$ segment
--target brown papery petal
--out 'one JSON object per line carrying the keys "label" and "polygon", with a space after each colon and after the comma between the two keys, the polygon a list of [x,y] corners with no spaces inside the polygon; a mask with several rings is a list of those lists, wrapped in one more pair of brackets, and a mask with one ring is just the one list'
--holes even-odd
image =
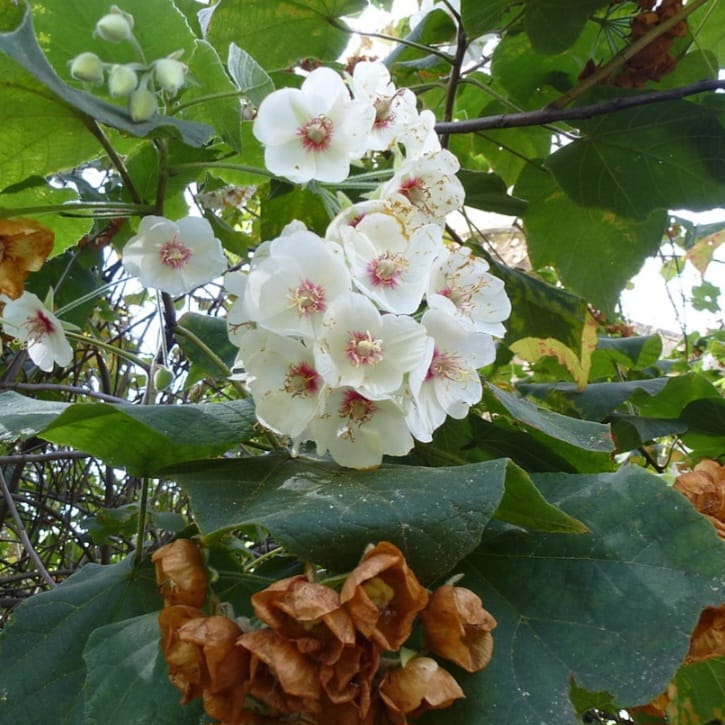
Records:
{"label": "brown papery petal", "polygon": [[489,663],[493,652],[493,637],[490,631],[498,625],[492,615],[483,608],[481,599],[468,588],[444,585],[434,590],[427,608],[421,614],[428,648],[434,653],[458,665],[469,672],[479,671]]}
{"label": "brown papery petal", "polygon": [[0,292],[15,300],[24,292],[24,282],[30,272],[39,270],[52,250],[54,241],[54,231],[32,220],[18,217],[13,219],[0,219]]}
{"label": "brown papery petal", "polygon": [[690,647],[686,660],[689,663],[711,658],[725,656],[725,603],[717,607],[708,607],[702,612],[697,626],[692,636]]}
{"label": "brown papery petal", "polygon": [[198,607],[202,606],[206,599],[207,591],[207,576],[202,564],[201,556],[198,548],[194,542],[188,539],[177,539],[155,551],[151,558],[156,567],[156,579],[161,593],[167,606],[180,604]]}

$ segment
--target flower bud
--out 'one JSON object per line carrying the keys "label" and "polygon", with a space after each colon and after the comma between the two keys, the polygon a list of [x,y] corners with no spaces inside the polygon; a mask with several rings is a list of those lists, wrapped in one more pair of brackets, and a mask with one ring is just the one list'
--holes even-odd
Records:
{"label": "flower bud", "polygon": [[114,97],[124,97],[130,95],[136,88],[138,84],[138,80],[136,72],[128,66],[116,64],[112,66],[108,79],[108,86],[110,95]]}
{"label": "flower bud", "polygon": [[103,65],[100,59],[95,53],[89,52],[83,52],[74,58],[70,64],[70,71],[71,75],[74,79],[96,84],[103,82]]}
{"label": "flower bud", "polygon": [[145,88],[138,88],[131,93],[129,97],[129,110],[133,121],[138,122],[148,120],[158,109],[156,97],[152,92]]}
{"label": "flower bud", "polygon": [[165,390],[174,382],[174,375],[170,369],[162,365],[158,365],[154,368],[153,377],[154,386],[156,390]]}
{"label": "flower bud", "polygon": [[154,77],[160,88],[171,95],[175,95],[184,84],[187,66],[174,58],[163,58],[156,61],[154,65]]}
{"label": "flower bud", "polygon": [[111,6],[111,12],[103,16],[97,23],[95,27],[95,33],[103,39],[107,41],[117,43],[131,38],[134,24],[133,16],[120,10],[117,6]]}

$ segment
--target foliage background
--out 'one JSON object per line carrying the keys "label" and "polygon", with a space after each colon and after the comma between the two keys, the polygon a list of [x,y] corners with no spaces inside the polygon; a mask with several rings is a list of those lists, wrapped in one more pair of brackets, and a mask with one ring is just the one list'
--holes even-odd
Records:
{"label": "foliage background", "polygon": [[[666,722],[619,710],[647,703],[674,682],[668,722],[707,723],[723,717],[723,657],[680,668],[701,608],[724,601],[723,546],[710,525],[669,484],[680,466],[725,454],[725,408],[722,397],[723,329],[692,332],[665,358],[659,335],[637,336],[617,312],[618,295],[643,262],[661,248],[706,272],[723,231],[673,218],[672,209],[707,210],[721,205],[725,190],[725,110],[719,77],[725,56],[725,3],[694,0],[674,9],[688,26],[670,45],[673,71],[634,90],[611,83],[627,66],[636,3],[599,0],[462,0],[459,17],[435,9],[411,34],[405,22],[386,30],[397,39],[387,59],[398,86],[410,86],[439,119],[439,131],[459,160],[470,207],[518,216],[532,271],[508,266],[497,250],[501,237],[470,225],[467,243],[504,278],[514,309],[495,363],[485,370],[485,402],[464,421],[449,421],[429,444],[372,472],[354,472],[273,451],[254,421],[253,407],[226,378],[234,357],[223,319],[229,303],[216,283],[157,308],[151,293],[123,283],[118,253],[144,213],[184,216],[190,206],[209,218],[234,264],[296,217],[321,234],[329,220],[329,191],[314,183],[303,189],[269,177],[247,119],[271,88],[299,84],[292,67],[336,63],[351,36],[344,19],[365,9],[365,0],[223,0],[212,9],[190,0],[127,0],[139,42],[150,58],[183,49],[192,81],[165,115],[134,125],[121,105],[70,82],[67,60],[88,49],[111,61],[127,61],[128,48],[106,45],[90,31],[107,6],[99,0],[33,0],[28,8],[8,0],[0,5],[0,215],[33,217],[55,230],[54,256],[26,284],[42,298],[53,288],[55,303],[79,329],[73,366],[46,376],[6,339],[1,363],[0,430],[7,495],[0,504],[2,601],[8,624],[0,641],[0,723],[36,718],[59,723],[199,723],[199,707],[180,707],[159,655],[155,618],[161,604],[144,552],[178,534],[203,536],[218,598],[249,615],[249,594],[310,560],[336,573],[351,568],[369,540],[396,542],[427,585],[459,572],[499,620],[493,663],[480,674],[460,677],[468,698],[447,716],[471,723],[619,721]],[[217,213],[201,205],[200,195],[229,184],[258,186],[243,208]],[[175,382],[167,390],[153,390],[151,367],[162,359],[153,341],[161,325]],[[474,66],[462,66],[468,41],[488,33],[497,39]],[[717,309],[719,288],[711,282],[694,300]],[[366,189],[364,178],[342,186],[353,199]]]}

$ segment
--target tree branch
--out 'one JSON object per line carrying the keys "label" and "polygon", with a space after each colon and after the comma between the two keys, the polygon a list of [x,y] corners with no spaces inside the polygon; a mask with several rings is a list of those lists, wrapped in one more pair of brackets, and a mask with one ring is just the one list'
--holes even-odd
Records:
{"label": "tree branch", "polygon": [[590,118],[629,109],[635,107],[675,100],[705,92],[725,89],[725,79],[715,79],[698,82],[664,91],[656,91],[621,97],[612,100],[569,109],[561,109],[550,107],[520,113],[500,114],[462,121],[442,122],[436,124],[435,129],[438,134],[467,133],[484,130],[542,125],[562,121]]}

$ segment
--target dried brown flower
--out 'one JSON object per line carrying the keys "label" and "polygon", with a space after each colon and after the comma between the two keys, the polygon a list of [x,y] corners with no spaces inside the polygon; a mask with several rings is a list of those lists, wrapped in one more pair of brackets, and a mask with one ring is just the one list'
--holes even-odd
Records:
{"label": "dried brown flower", "polygon": [[207,669],[202,646],[189,641],[184,641],[180,638],[179,631],[187,623],[206,620],[206,616],[202,611],[194,607],[183,605],[172,605],[164,608],[159,615],[159,624],[162,636],[161,645],[167,664],[170,682],[183,693],[182,703],[186,703],[202,695],[209,682],[209,674]]}
{"label": "dried brown flower", "polygon": [[335,590],[320,584],[308,581],[303,575],[281,580],[252,596],[252,603],[258,618],[287,638],[294,641],[300,652],[326,665],[334,664],[339,658],[344,647],[355,645],[355,628],[349,614],[341,607],[339,595]]}
{"label": "dried brown flower", "polygon": [[18,217],[13,219],[0,219],[0,292],[13,299],[20,297],[24,290],[24,283],[29,273],[40,269],[52,250],[54,241],[54,231],[32,220]]}
{"label": "dried brown flower", "polygon": [[407,564],[401,551],[390,542],[381,542],[366,553],[361,562],[348,576],[341,591],[340,600],[348,610],[358,631],[386,650],[398,650],[410,636],[415,616],[424,609],[428,601],[428,594]]}
{"label": "dried brown flower", "polygon": [[469,672],[475,672],[484,668],[490,661],[493,651],[493,638],[491,631],[498,625],[493,616],[483,608],[481,600],[476,594],[467,588],[443,584],[434,591],[427,607],[421,615],[428,647],[433,653],[458,665]]}
{"label": "dried brown flower", "polygon": [[692,636],[689,651],[685,661],[689,663],[711,658],[725,656],[725,603],[717,607],[707,607],[701,614],[696,628]]}
{"label": "dried brown flower", "polygon": [[155,551],[151,558],[156,567],[156,579],[166,606],[181,604],[196,607],[202,606],[206,599],[207,589],[207,579],[198,547],[190,539],[177,539]]}
{"label": "dried brown flower", "polygon": [[682,474],[676,479],[673,487],[687,497],[696,509],[712,522],[721,538],[725,538],[725,467],[710,459],[703,459],[695,466],[693,471]]}
{"label": "dried brown flower", "polygon": [[242,634],[237,641],[238,646],[248,651],[251,656],[250,663],[250,694],[279,713],[295,713],[316,714],[320,709],[321,688],[318,664],[301,653],[293,643],[272,629],[264,629]]}
{"label": "dried brown flower", "polygon": [[417,717],[427,710],[447,708],[456,700],[464,697],[463,691],[451,674],[439,666],[434,659],[426,657],[414,657],[403,667],[397,668],[386,673],[379,686],[379,693],[389,712],[391,722],[404,724],[407,717]]}

